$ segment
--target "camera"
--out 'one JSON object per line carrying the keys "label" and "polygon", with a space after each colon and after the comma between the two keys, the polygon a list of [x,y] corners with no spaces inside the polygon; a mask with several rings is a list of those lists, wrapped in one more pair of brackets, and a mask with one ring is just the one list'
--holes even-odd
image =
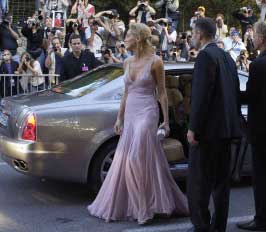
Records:
{"label": "camera", "polygon": [[28,62],[32,59],[28,56],[25,56],[25,61]]}
{"label": "camera", "polygon": [[125,44],[123,43],[121,43],[120,47],[123,48],[125,48]]}
{"label": "camera", "polygon": [[200,16],[200,12],[198,11],[197,11],[193,14],[196,16]]}
{"label": "camera", "polygon": [[53,51],[56,52],[59,50],[57,48],[53,46]]}
{"label": "camera", "polygon": [[183,40],[187,38],[187,33],[185,32],[183,32],[181,36],[182,41]]}
{"label": "camera", "polygon": [[103,55],[111,55],[111,53],[110,49],[105,49],[103,53]]}
{"label": "camera", "polygon": [[99,26],[98,22],[94,20],[92,23],[93,26]]}
{"label": "camera", "polygon": [[78,23],[74,23],[73,26],[74,27],[78,27]]}
{"label": "camera", "polygon": [[140,10],[144,11],[146,6],[145,4],[145,0],[140,0],[141,5],[140,3],[139,7],[139,11]]}

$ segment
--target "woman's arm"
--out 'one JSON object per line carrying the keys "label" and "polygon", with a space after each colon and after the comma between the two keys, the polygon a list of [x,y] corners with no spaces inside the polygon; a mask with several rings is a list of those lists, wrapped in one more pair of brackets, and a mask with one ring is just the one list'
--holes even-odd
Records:
{"label": "woman's arm", "polygon": [[159,59],[155,61],[152,66],[152,76],[154,77],[157,84],[157,88],[159,99],[161,106],[164,120],[162,125],[159,127],[163,127],[166,131],[166,135],[168,135],[170,131],[169,126],[168,106],[168,102],[166,90],[165,85],[165,75],[163,65],[163,61],[160,59]]}
{"label": "woman's arm", "polygon": [[[116,122],[114,127],[116,134],[121,134],[122,130],[122,125],[123,125],[125,109],[128,93],[128,88],[126,84],[125,87],[125,88],[123,96],[121,100],[120,107],[117,118]],[[128,62],[125,61],[124,64],[124,74],[126,71],[126,67],[127,69]]]}

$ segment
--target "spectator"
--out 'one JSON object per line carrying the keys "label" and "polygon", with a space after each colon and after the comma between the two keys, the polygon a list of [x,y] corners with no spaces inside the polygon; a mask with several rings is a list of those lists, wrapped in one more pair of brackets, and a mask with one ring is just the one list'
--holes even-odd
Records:
{"label": "spectator", "polygon": [[236,62],[236,63],[238,70],[245,71],[245,72],[249,72],[249,68],[250,62],[248,59],[248,54],[247,50],[241,50],[240,55],[237,57]]}
{"label": "spectator", "polygon": [[171,21],[168,25],[168,19],[164,18],[160,19],[155,20],[155,22],[159,22],[160,23],[156,25],[160,33],[160,48],[162,52],[164,55],[164,60],[168,60],[169,56],[169,52],[172,48],[175,42],[176,42],[177,34],[176,29],[175,31],[172,27],[172,25]]}
{"label": "spectator", "polygon": [[[0,87],[1,97],[16,95],[18,92],[17,93],[18,85],[17,87],[18,81],[14,77],[4,76],[6,77],[2,77],[0,81]],[[4,50],[2,54],[2,59],[3,61],[0,67],[0,74],[14,74],[18,67],[19,66],[18,62],[17,62],[12,59],[12,55],[10,51],[8,50]]]}
{"label": "spectator", "polygon": [[25,92],[29,91],[35,91],[42,90],[44,87],[44,81],[45,83],[44,77],[39,76],[42,75],[42,70],[39,62],[32,57],[28,52],[24,52],[21,57],[20,62],[18,69],[18,74],[24,74],[31,75],[30,79],[28,76],[24,76],[20,79],[20,83],[22,88]]}
{"label": "spectator", "polygon": [[[118,10],[112,9],[111,10],[105,11],[100,12],[95,15],[96,18],[98,18],[97,21],[101,27],[102,26],[105,30],[104,37],[104,46],[105,46],[112,50],[112,53],[115,53],[115,46],[117,41],[122,41],[124,37],[125,27],[125,26],[124,22],[119,19],[119,15],[117,11]],[[103,16],[108,16],[106,17],[101,17]]]}
{"label": "spectator", "polygon": [[254,24],[257,20],[257,18],[254,14],[253,16],[253,11],[251,7],[243,7],[233,12],[233,16],[239,20],[241,25],[242,35],[242,40],[244,40],[244,36],[246,32],[248,24],[249,25],[254,25]]}
{"label": "spectator", "polygon": [[125,46],[124,42],[122,42],[118,41],[116,44],[116,52],[115,57],[121,61],[119,62],[122,62],[130,56],[130,55],[126,49]]}
{"label": "spectator", "polygon": [[249,25],[247,26],[247,30],[244,36],[244,43],[247,49],[249,56],[249,60],[254,60],[257,56],[257,52],[254,47],[254,35],[253,26]]}
{"label": "spectator", "polygon": [[156,11],[150,5],[148,0],[142,0],[138,1],[136,6],[132,9],[130,10],[129,15],[135,17],[136,17],[137,24],[138,23],[142,23],[146,24],[148,20],[151,20],[153,15],[157,14],[156,13]]}
{"label": "spectator", "polygon": [[[49,49],[48,54],[45,61],[45,65],[48,70],[49,70],[49,74],[58,74],[60,75],[62,71],[63,62],[63,58],[65,53],[67,49],[66,48],[62,48],[61,45],[60,41],[58,37],[54,37],[52,40],[52,47]],[[56,84],[56,81],[54,77],[52,77],[51,79],[50,77],[49,83],[54,84]]]}
{"label": "spectator", "polygon": [[61,80],[62,81],[70,79],[76,76],[93,69],[102,64],[101,62],[96,59],[93,53],[87,50],[82,50],[82,44],[79,36],[80,35],[72,34],[69,40],[71,48],[72,48],[72,52],[67,55],[63,58],[63,66],[62,71],[60,76]]}
{"label": "spectator", "polygon": [[220,39],[221,40],[225,38],[226,38],[228,32],[228,28],[226,24],[224,24],[224,15],[219,13],[218,15],[217,13],[216,22],[216,29],[217,27],[216,34],[216,39]]}
{"label": "spectator", "polygon": [[7,2],[7,0],[0,0],[0,6],[1,10],[0,8],[2,15],[2,16],[6,14],[7,10],[7,5],[8,7]]}
{"label": "spectator", "polygon": [[60,11],[64,12],[64,19],[68,18],[67,17],[67,11],[70,4],[70,1],[68,0],[46,0],[45,6],[44,7],[44,11],[46,15],[47,16],[51,16],[52,12],[55,11]]}
{"label": "spectator", "polygon": [[233,31],[231,35],[232,40],[230,42],[229,40],[225,42],[225,51],[229,52],[229,53],[234,60],[235,62],[240,53],[241,50],[246,50],[246,48],[243,42],[242,42],[238,31]]}
{"label": "spectator", "polygon": [[3,21],[0,25],[0,50],[8,50],[10,51],[12,55],[14,60],[19,61],[19,57],[17,56],[16,55],[18,46],[17,41],[19,38],[19,36],[17,28],[14,24],[13,26],[13,16],[10,14],[5,17],[4,17]]}
{"label": "spectator", "polygon": [[41,49],[44,37],[44,31],[40,26],[39,22],[35,19],[37,18],[31,18],[27,20],[27,24],[24,25],[21,32],[27,39],[27,52],[29,52],[34,59],[36,59],[41,56],[42,52],[42,49]]}
{"label": "spectator", "polygon": [[112,52],[112,50],[110,49],[105,49],[102,55],[103,55],[102,60],[105,62],[103,63],[109,64],[116,63],[120,63],[121,61],[117,58],[116,58]]}
{"label": "spectator", "polygon": [[149,20],[148,22],[147,20],[147,25],[148,25],[151,31],[152,37],[152,43],[154,47],[155,45],[157,52],[160,48],[160,33],[158,29],[156,27],[155,21],[153,20]]}
{"label": "spectator", "polygon": [[266,1],[264,0],[256,0],[256,2],[261,11],[260,14],[260,21],[265,21],[266,17]]}
{"label": "spectator", "polygon": [[176,43],[179,50],[181,50],[181,52],[180,56],[182,59],[183,60],[187,60],[188,58],[188,54],[190,47],[191,39],[191,35],[186,32],[181,32],[183,33],[180,33],[177,39],[177,42]]}
{"label": "spectator", "polygon": [[89,18],[95,15],[95,7],[91,4],[90,4],[88,0],[76,0],[76,1],[73,6],[71,10],[71,14],[78,14],[78,16],[77,17],[79,22],[82,26],[82,27],[86,28],[89,26],[88,21]]}
{"label": "spectator", "polygon": [[204,6],[199,6],[196,12],[195,12],[193,17],[191,18],[190,23],[190,27],[193,28],[194,28],[195,24],[196,21],[200,18],[205,18],[205,11],[206,11]]}
{"label": "spectator", "polygon": [[85,35],[87,42],[87,49],[88,49],[92,52],[93,52],[96,58],[100,58],[102,54],[101,53],[101,48],[103,45],[103,39],[102,39],[104,35],[104,28],[99,26],[98,19],[90,18],[88,22],[89,27],[87,27],[85,31]]}
{"label": "spectator", "polygon": [[67,23],[66,31],[65,42],[64,47],[69,48],[69,39],[72,34],[74,34],[80,36],[81,41],[84,47],[86,46],[87,42],[86,43],[86,38],[84,30],[82,30],[82,26],[78,22],[70,21],[71,22]]}
{"label": "spectator", "polygon": [[191,47],[190,48],[188,54],[188,59],[186,59],[190,62],[195,62],[199,51],[193,46]]}
{"label": "spectator", "polygon": [[161,14],[161,18],[167,18],[171,23],[172,21],[172,27],[176,30],[178,25],[178,21],[180,14],[178,10],[179,6],[179,0],[160,0],[155,3],[156,8],[160,8],[162,9]]}

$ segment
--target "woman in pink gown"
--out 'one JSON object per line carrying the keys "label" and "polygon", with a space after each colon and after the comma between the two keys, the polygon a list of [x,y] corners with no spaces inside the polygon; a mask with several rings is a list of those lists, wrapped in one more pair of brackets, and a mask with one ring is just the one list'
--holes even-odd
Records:
{"label": "woman in pink gown", "polygon": [[145,25],[140,23],[136,23],[131,25],[129,30],[126,36],[125,43],[127,49],[133,51],[135,55],[127,59],[124,64],[125,76],[124,74],[125,92],[120,107],[116,123],[114,128],[116,132],[121,135],[114,157],[113,162],[102,186],[96,198],[92,204],[88,206],[89,213],[97,217],[104,219],[108,222],[118,220],[137,220],[139,224],[144,224],[156,214],[161,214],[170,215],[175,213],[184,216],[188,216],[188,207],[186,198],[175,182],[170,172],[167,160],[157,135],[159,116],[159,110],[155,94],[156,88],[158,93],[163,112],[164,120],[160,127],[165,129],[166,133],[169,134],[168,107],[165,85],[163,63],[161,59],[155,55],[151,42],[151,34],[150,29]]}

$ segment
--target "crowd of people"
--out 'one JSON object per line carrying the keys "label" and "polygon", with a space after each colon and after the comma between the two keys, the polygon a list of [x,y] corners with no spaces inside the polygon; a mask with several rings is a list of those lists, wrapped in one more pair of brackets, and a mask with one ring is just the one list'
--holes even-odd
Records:
{"label": "crowd of people", "polygon": [[[122,21],[117,10],[113,9],[97,12],[94,6],[87,0],[78,0],[73,3],[69,0],[36,0],[36,11],[33,16],[21,19],[18,24],[14,24],[12,13],[7,11],[5,1],[1,1],[1,11],[3,15],[0,26],[0,39],[1,63],[0,74],[21,74],[25,73],[34,75],[41,74],[61,74],[61,81],[72,77],[103,63],[117,63],[122,62],[133,54],[124,47],[124,37],[129,25],[135,22],[147,24],[152,33],[152,42],[158,55],[165,61],[195,61],[198,52],[191,43],[191,33],[197,19],[204,18],[207,13],[204,6],[199,6],[190,21],[190,29],[185,32],[178,31],[178,23],[180,19],[179,0],[159,0],[152,6],[148,0],[138,0],[136,6],[130,10],[128,24]],[[258,20],[250,7],[243,7],[232,13],[234,17],[238,19],[241,25],[241,31],[233,27],[228,28],[224,21],[224,15],[220,12],[215,19],[217,30],[216,36],[217,44],[231,55],[237,64],[238,68],[244,71],[248,71],[250,62],[257,56],[253,43],[254,37],[253,24]],[[75,72],[67,73],[65,68],[71,61],[71,54],[74,54],[72,40],[74,35],[80,38],[79,51],[74,58],[73,62],[81,67],[77,67]],[[257,3],[261,10],[261,20],[264,20],[266,5],[263,1],[257,0]],[[91,57],[89,63],[80,60],[74,61],[83,53]],[[44,82],[38,77],[38,81],[34,81],[34,88]],[[23,82],[20,87],[24,90],[28,88],[28,84]],[[26,39],[26,45],[23,47],[22,38]],[[10,68],[10,61],[17,63]],[[20,69],[13,69],[16,65]]]}

